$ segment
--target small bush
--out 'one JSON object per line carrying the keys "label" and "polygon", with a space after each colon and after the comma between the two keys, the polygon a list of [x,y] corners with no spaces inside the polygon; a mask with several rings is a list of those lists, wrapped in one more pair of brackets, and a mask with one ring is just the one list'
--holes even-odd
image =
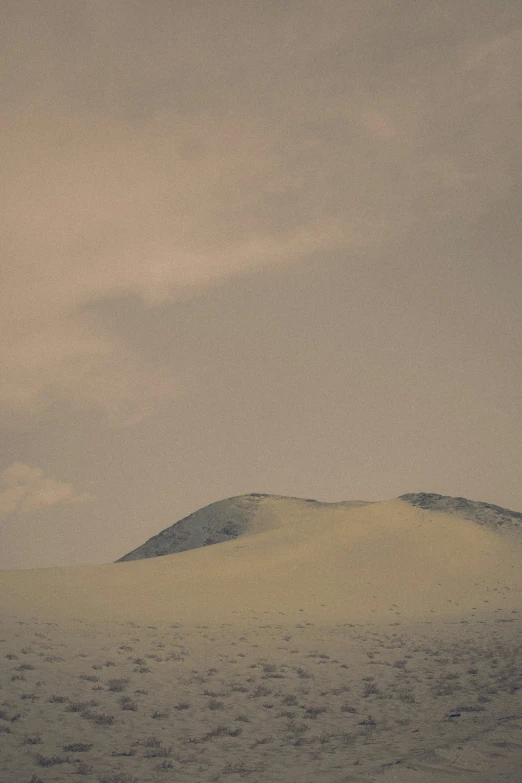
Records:
{"label": "small bush", "polygon": [[63,746],[63,752],[86,752],[90,750],[93,746],[92,744],[88,744],[79,742],[77,743],[73,743]]}
{"label": "small bush", "polygon": [[316,719],[318,715],[322,714],[327,712],[327,708],[319,706],[313,706],[306,708],[305,713],[309,718]]}
{"label": "small bush", "polygon": [[129,678],[114,678],[107,681],[107,687],[109,691],[114,692],[120,692],[124,690],[128,685],[130,681]]}
{"label": "small bush", "polygon": [[65,763],[70,763],[69,757],[55,756],[46,757],[41,754],[36,754],[35,760],[38,765],[42,767],[50,767],[55,765],[59,765]]}
{"label": "small bush", "polygon": [[91,710],[87,709],[82,712],[81,715],[84,719],[91,721],[99,725],[112,725],[115,720],[114,716],[102,713],[96,713]]}
{"label": "small bush", "polygon": [[155,747],[150,749],[144,756],[146,758],[169,758],[172,754],[172,747],[165,747],[159,746],[161,747]]}
{"label": "small bush", "polygon": [[23,744],[28,744],[32,745],[41,744],[42,741],[41,734],[37,733],[33,735],[26,735],[23,741]]}
{"label": "small bush", "polygon": [[119,702],[122,710],[133,711],[137,711],[138,707],[136,703],[128,696],[124,696],[120,698]]}
{"label": "small bush", "polygon": [[88,708],[97,705],[99,702],[92,700],[90,701],[71,701],[68,705],[66,709],[67,712],[82,712]]}
{"label": "small bush", "polygon": [[75,774],[80,775],[90,775],[95,771],[93,766],[82,761],[78,763],[76,767]]}
{"label": "small bush", "polygon": [[151,718],[160,720],[163,719],[168,719],[169,717],[169,713],[168,711],[164,711],[154,710],[151,714]]}

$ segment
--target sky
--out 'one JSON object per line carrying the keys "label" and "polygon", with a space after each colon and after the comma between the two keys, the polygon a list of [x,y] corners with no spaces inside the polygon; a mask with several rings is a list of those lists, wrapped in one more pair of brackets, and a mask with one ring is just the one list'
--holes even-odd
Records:
{"label": "sky", "polygon": [[406,0],[89,0],[3,0],[0,11],[1,200],[0,347],[0,570],[111,562],[190,512],[222,498],[254,492],[337,500],[381,500],[420,491],[463,496],[522,511],[522,265],[520,261],[522,192],[522,7],[513,0],[441,0],[435,4]]}

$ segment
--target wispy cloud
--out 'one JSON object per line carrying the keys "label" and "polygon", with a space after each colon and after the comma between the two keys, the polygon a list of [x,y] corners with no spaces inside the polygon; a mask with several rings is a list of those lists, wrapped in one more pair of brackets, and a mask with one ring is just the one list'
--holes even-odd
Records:
{"label": "wispy cloud", "polygon": [[[42,17],[37,3],[11,4],[4,50],[13,67],[4,113],[3,279],[0,291],[0,360],[5,371],[0,384],[0,407],[37,412],[57,398],[75,407],[104,409],[114,424],[130,424],[150,414],[160,403],[176,399],[176,374],[133,354],[98,323],[82,315],[87,304],[115,296],[137,295],[147,307],[253,269],[296,262],[316,251],[355,251],[365,254],[430,217],[475,216],[510,188],[512,121],[517,92],[516,65],[520,52],[519,30],[493,35],[486,29],[469,40],[464,18],[459,39],[458,18],[411,16],[411,4],[394,7],[388,40],[344,2],[289,4],[279,13],[227,2],[199,8],[157,0],[142,13],[122,2],[79,12],[53,0]],[[424,28],[439,32],[425,42]]]}
{"label": "wispy cloud", "polygon": [[92,500],[93,496],[87,493],[78,493],[72,484],[60,481],[51,476],[45,476],[41,469],[19,462],[14,462],[0,474],[0,518],[9,514],[22,515],[37,511],[58,504],[66,504],[82,502]]}

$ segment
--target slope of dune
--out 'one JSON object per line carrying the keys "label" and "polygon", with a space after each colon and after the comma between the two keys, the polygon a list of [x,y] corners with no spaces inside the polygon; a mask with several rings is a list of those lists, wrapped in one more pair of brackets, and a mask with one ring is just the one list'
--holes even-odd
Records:
{"label": "slope of dune", "polygon": [[259,517],[243,535],[231,541],[164,556],[123,563],[71,568],[59,568],[0,573],[0,606],[17,607],[17,611],[42,611],[100,619],[137,618],[233,622],[253,613],[302,617],[319,622],[373,621],[399,614],[403,619],[456,614],[490,608],[493,597],[504,609],[521,605],[520,547],[496,531],[463,518],[423,509],[399,499],[359,506],[305,503],[286,498],[266,500],[270,513]]}
{"label": "slope of dune", "polygon": [[495,530],[502,528],[522,533],[522,513],[509,510],[489,503],[474,501],[461,497],[444,496],[436,493],[408,493],[398,498],[414,505],[428,510],[442,512],[462,517]]}
{"label": "slope of dune", "polygon": [[[519,783],[522,765],[521,544],[517,518],[499,525],[487,517],[491,509],[464,507],[440,496],[416,496],[377,503],[325,503],[273,496],[245,496],[213,504],[185,520],[185,540],[171,529],[129,555],[129,561],[95,566],[0,572],[0,783],[66,783],[77,775],[92,783],[227,782],[246,778],[254,783],[445,783]],[[233,523],[239,527],[228,540],[212,545],[206,539]],[[174,542],[185,549],[170,555],[161,548]]]}
{"label": "slope of dune", "polygon": [[287,509],[291,503],[306,514],[307,504],[313,504],[314,508],[335,506],[348,508],[366,505],[365,501],[348,501],[337,503],[324,503],[314,500],[255,493],[238,496],[215,502],[193,513],[160,532],[135,549],[120,558],[115,562],[122,562],[166,555],[232,540],[249,532],[259,532],[278,524],[277,510],[284,502]]}
{"label": "slope of dune", "polygon": [[[236,539],[244,535],[268,530],[286,523],[281,511],[284,509],[286,515],[293,518],[295,514],[305,517],[311,509],[315,511],[356,508],[369,505],[368,501],[346,501],[330,503],[310,499],[254,493],[248,495],[238,496],[218,501],[200,509],[165,529],[116,561],[124,562],[172,554]],[[445,513],[466,519],[495,530],[514,532],[522,537],[522,513],[512,511],[491,504],[431,493],[408,493],[397,498],[412,505],[429,511]]]}

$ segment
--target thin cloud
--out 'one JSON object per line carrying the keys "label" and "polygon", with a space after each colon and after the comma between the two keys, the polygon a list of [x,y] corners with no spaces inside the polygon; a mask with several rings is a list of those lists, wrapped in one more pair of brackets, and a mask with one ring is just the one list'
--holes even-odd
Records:
{"label": "thin cloud", "polygon": [[0,474],[0,504],[0,519],[10,514],[21,515],[35,512],[59,504],[68,504],[88,501],[93,499],[93,495],[77,492],[73,485],[45,475],[41,469],[19,462],[14,462]]}
{"label": "thin cloud", "polygon": [[509,191],[512,181],[513,111],[517,111],[520,30],[493,36],[487,29],[469,41],[466,19],[429,18],[441,28],[431,43],[409,36],[411,6],[393,8],[391,46],[379,46],[379,34],[346,3],[289,4],[276,13],[253,4],[222,3],[199,9],[156,0],[145,13],[117,1],[107,9],[63,13],[62,2],[50,2],[43,19],[35,2],[9,5],[5,53],[12,65],[3,118],[3,274],[0,290],[0,409],[38,413],[52,401],[104,411],[113,425],[132,424],[177,398],[175,369],[160,368],[133,354],[102,325],[81,316],[88,303],[125,295],[141,298],[144,308],[253,270],[298,262],[314,252],[355,252],[364,255],[431,219],[474,218]]}

